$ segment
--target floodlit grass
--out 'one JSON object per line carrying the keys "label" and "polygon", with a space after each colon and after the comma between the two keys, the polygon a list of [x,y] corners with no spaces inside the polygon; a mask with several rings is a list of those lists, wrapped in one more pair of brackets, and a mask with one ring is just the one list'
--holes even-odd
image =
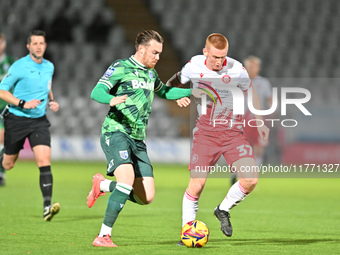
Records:
{"label": "floodlit grass", "polygon": [[180,236],[182,198],[188,182],[189,174],[185,165],[154,165],[156,196],[152,205],[141,206],[128,202],[121,213],[113,229],[113,241],[120,247],[116,248],[92,247],[92,241],[99,232],[107,202],[107,195],[99,198],[93,208],[86,208],[86,198],[91,186],[92,175],[98,172],[105,173],[105,162],[96,163],[82,162],[53,162],[52,167],[54,179],[53,202],[61,203],[61,212],[50,222],[44,222],[43,217],[42,197],[39,187],[39,172],[34,162],[19,161],[14,169],[7,172],[7,185],[0,188],[0,254],[149,254],[311,254],[340,254],[340,179],[260,179],[258,186],[252,194],[230,212],[234,231],[233,237],[227,239],[219,229],[219,223],[213,215],[213,209],[222,201],[229,187],[230,179],[214,178],[209,179],[200,201],[200,207],[197,218],[207,224],[211,233],[210,240],[203,249],[192,249],[176,246]]}

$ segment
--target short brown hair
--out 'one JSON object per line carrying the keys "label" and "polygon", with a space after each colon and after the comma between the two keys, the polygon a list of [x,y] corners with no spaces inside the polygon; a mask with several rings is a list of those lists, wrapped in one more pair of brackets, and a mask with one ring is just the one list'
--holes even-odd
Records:
{"label": "short brown hair", "polygon": [[160,43],[163,43],[164,41],[164,40],[161,35],[157,32],[153,30],[146,30],[139,33],[138,34],[135,41],[135,47],[137,51],[139,46],[140,45],[147,46],[151,40],[154,40]]}
{"label": "short brown hair", "polygon": [[211,45],[215,47],[217,49],[221,50],[225,49],[229,47],[229,44],[227,38],[221,34],[217,33],[213,33],[208,36],[206,40],[206,44],[205,46],[206,48],[210,46]]}
{"label": "short brown hair", "polygon": [[44,31],[40,30],[33,30],[29,35],[28,39],[27,40],[27,44],[30,44],[31,40],[31,37],[34,36],[43,36],[46,42],[46,33]]}

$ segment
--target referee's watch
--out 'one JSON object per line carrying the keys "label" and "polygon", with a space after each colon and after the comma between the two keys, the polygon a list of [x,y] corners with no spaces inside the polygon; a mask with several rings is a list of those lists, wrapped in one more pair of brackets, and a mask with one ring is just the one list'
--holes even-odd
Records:
{"label": "referee's watch", "polygon": [[25,100],[20,100],[18,106],[18,107],[23,108],[24,108],[24,106],[26,102]]}

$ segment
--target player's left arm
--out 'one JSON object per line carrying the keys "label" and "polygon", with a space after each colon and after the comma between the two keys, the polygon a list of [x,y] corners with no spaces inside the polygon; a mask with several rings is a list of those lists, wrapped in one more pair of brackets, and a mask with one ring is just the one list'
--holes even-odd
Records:
{"label": "player's left arm", "polygon": [[[257,121],[257,126],[258,132],[262,140],[265,142],[268,140],[269,136],[269,129],[266,125],[262,124],[264,123],[261,115],[255,115],[254,113],[255,118]],[[249,88],[250,89],[252,90],[252,99],[253,105],[255,109],[260,110],[261,108],[260,100],[256,90],[252,84],[251,84]],[[246,93],[248,94],[248,90]]]}
{"label": "player's left arm", "polygon": [[55,101],[54,96],[52,90],[50,90],[48,95],[49,101],[48,106],[49,104],[50,109],[55,112],[57,112],[59,109],[59,103]]}
{"label": "player's left arm", "polygon": [[[183,76],[182,74],[183,71],[185,75],[187,72],[186,70],[189,68],[187,64],[182,70],[182,71],[176,73],[166,82],[166,86],[169,87],[180,87],[184,86],[187,82],[188,78],[187,79],[184,74]],[[178,106],[182,107],[186,107],[190,105],[191,101],[189,97],[182,97],[184,98],[177,99],[176,102]]]}
{"label": "player's left arm", "polygon": [[155,87],[154,92],[161,98],[169,100],[174,100],[186,97],[190,97],[192,90],[193,89],[189,89],[172,87],[165,86],[162,82],[158,80],[159,81],[155,83]]}

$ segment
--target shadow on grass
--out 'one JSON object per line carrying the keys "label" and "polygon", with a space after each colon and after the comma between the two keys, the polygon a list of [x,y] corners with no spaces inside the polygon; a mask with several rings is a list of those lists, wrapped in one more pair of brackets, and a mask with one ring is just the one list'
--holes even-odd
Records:
{"label": "shadow on grass", "polygon": [[230,240],[222,239],[213,239],[209,240],[209,243],[216,243],[229,241],[230,245],[240,246],[251,245],[305,245],[324,242],[330,242],[339,243],[340,239],[323,238],[317,239],[290,239],[284,238],[286,239],[270,238],[265,238],[261,239],[228,239]]}
{"label": "shadow on grass", "polygon": [[[331,238],[323,239],[286,239],[268,238],[264,238],[262,239],[210,239],[209,242],[210,246],[207,246],[204,248],[209,247],[213,248],[214,244],[225,244],[227,241],[229,245],[236,246],[240,246],[261,245],[306,245],[310,244],[326,242],[335,243],[339,244],[340,243],[340,239],[329,239]],[[156,242],[152,245],[156,244],[161,245],[172,245],[170,244],[176,245],[176,243],[180,240],[175,240],[177,241],[172,241]]]}
{"label": "shadow on grass", "polygon": [[57,214],[53,220],[51,221],[58,222],[68,222],[83,221],[99,219],[103,219],[103,215],[92,215],[84,216],[86,215],[80,216],[76,215],[72,216],[65,216],[61,217],[58,215]]}

